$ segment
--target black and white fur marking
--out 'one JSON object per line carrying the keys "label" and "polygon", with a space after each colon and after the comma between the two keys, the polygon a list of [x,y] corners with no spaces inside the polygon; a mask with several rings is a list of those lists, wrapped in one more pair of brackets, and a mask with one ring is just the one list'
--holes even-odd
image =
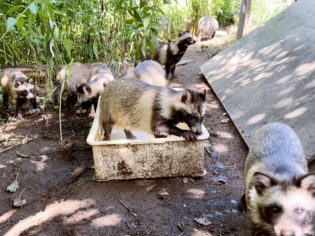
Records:
{"label": "black and white fur marking", "polygon": [[299,236],[314,235],[312,219],[315,211],[315,173],[308,173],[307,162],[299,139],[293,130],[284,124],[280,123],[272,123],[264,126],[258,131],[254,139],[247,158],[245,167],[246,185],[245,199],[253,224],[253,235],[288,236]]}
{"label": "black and white fur marking", "polygon": [[36,95],[35,93],[33,80],[32,78],[28,78],[25,74],[20,71],[16,69],[5,69],[1,78],[1,84],[3,92],[3,103],[4,109],[8,109],[8,104],[10,96],[15,102],[15,115],[17,116],[22,106],[28,101],[30,101],[34,109],[38,108],[37,107]]}
{"label": "black and white fur marking", "polygon": [[179,31],[178,36],[178,38],[173,42],[164,43],[160,43],[160,46],[154,58],[154,60],[158,61],[160,64],[165,65],[166,73],[167,77],[170,73],[172,79],[175,75],[173,74],[175,73],[176,65],[181,59],[185,53],[189,45],[196,43],[195,39],[192,36],[189,32],[190,31]]}
{"label": "black and white fur marking", "polygon": [[[190,141],[196,140],[197,136],[202,133],[201,127],[206,108],[205,103],[206,91],[201,93],[194,90],[187,89],[184,91],[176,91],[167,87],[154,86],[134,78],[119,78],[108,84],[105,88],[101,96],[100,105],[100,127],[103,127],[105,132],[105,139],[109,140],[113,124],[124,128],[127,138],[134,138],[131,134],[130,130],[140,130],[152,133],[156,137],[165,137],[171,134],[181,136]],[[186,122],[191,130],[182,130],[175,126],[180,122]]]}

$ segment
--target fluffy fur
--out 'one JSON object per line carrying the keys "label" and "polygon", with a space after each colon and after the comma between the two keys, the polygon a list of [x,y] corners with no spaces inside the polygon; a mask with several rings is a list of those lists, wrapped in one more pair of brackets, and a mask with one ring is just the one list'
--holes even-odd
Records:
{"label": "fluffy fur", "polygon": [[88,103],[92,104],[91,113],[89,114],[93,115],[95,114],[95,110],[97,106],[97,103],[99,95],[103,92],[105,86],[114,79],[114,77],[110,70],[107,66],[101,64],[94,68],[90,77],[89,81],[81,84],[77,84],[77,100],[79,104],[84,104],[83,107]]}
{"label": "fluffy fur", "polygon": [[247,158],[245,166],[246,186],[245,196],[247,207],[251,215],[251,219],[254,224],[253,233],[255,235],[288,236],[297,236],[314,235],[312,229],[312,219],[315,209],[315,173],[308,174],[307,162],[299,139],[293,130],[284,124],[280,123],[272,123],[264,126],[258,131],[254,139]]}
{"label": "fluffy fur", "polygon": [[198,23],[198,29],[199,41],[212,39],[215,35],[215,34],[219,27],[218,23],[216,19],[210,16],[205,16],[201,18]]}
{"label": "fluffy fur", "polygon": [[165,72],[163,68],[158,62],[151,60],[145,60],[137,65],[134,69],[129,70],[124,77],[132,78],[136,78],[140,80],[144,81],[150,84],[160,86],[166,86],[166,83]]}
{"label": "fluffy fur", "polygon": [[18,70],[14,69],[5,69],[1,78],[1,84],[3,91],[3,101],[4,109],[8,109],[8,102],[10,97],[14,100],[16,104],[15,115],[17,116],[21,107],[28,101],[30,101],[34,109],[37,108],[36,93],[35,95],[33,80],[32,78],[28,78],[25,74]]}
{"label": "fluffy fur", "polygon": [[[127,138],[132,137],[129,130],[142,130],[154,134],[155,137],[165,137],[171,134],[183,137],[188,140],[195,140],[197,135],[201,134],[201,127],[205,110],[205,91],[202,93],[189,89],[179,92],[167,87],[161,87],[152,85],[134,78],[121,78],[113,81],[106,86],[100,100],[100,125],[104,128],[106,141],[110,138],[111,131],[113,124],[123,127],[125,130]],[[182,130],[175,126],[180,122],[186,122],[191,130]]]}
{"label": "fluffy fur", "polygon": [[[67,93],[66,103],[69,111],[71,111],[73,106],[77,102],[78,85],[86,83],[97,78],[99,73],[107,72],[111,70],[103,63],[86,63],[88,64],[81,63],[77,63],[72,65],[68,72],[69,76],[71,74],[73,75],[66,80],[64,92]],[[57,75],[57,81],[59,82],[59,86],[56,90],[54,94],[54,100],[57,105],[60,95],[61,87],[66,77],[66,66],[64,66]],[[90,102],[86,102],[82,105],[88,107],[90,106]]]}
{"label": "fluffy fur", "polygon": [[173,42],[163,43],[161,43],[159,48],[154,58],[154,60],[158,61],[160,64],[165,65],[166,73],[167,77],[170,74],[172,79],[175,75],[173,74],[175,73],[176,65],[181,59],[185,53],[189,45],[196,43],[189,31],[183,32],[185,31],[179,31],[177,40]]}

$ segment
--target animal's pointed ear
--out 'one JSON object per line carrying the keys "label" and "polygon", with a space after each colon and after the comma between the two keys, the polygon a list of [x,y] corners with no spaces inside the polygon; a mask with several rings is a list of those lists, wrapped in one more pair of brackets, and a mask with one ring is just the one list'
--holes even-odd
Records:
{"label": "animal's pointed ear", "polygon": [[16,89],[18,87],[22,84],[22,82],[17,80],[17,82],[16,80],[14,85]]}
{"label": "animal's pointed ear", "polygon": [[276,184],[276,182],[274,178],[266,174],[259,172],[255,172],[253,176],[253,184],[256,190],[259,195],[262,195],[265,190]]}
{"label": "animal's pointed ear", "polygon": [[206,89],[203,89],[205,90],[201,93],[200,94],[201,99],[204,101],[205,101],[206,97]]}
{"label": "animal's pointed ear", "polygon": [[181,101],[184,103],[189,103],[191,101],[192,97],[191,93],[189,89],[186,89],[184,93],[183,93],[181,97]]}
{"label": "animal's pointed ear", "polygon": [[315,173],[309,173],[299,178],[298,183],[299,183],[299,187],[306,190],[311,193],[314,198],[315,196]]}
{"label": "animal's pointed ear", "polygon": [[30,84],[33,84],[34,81],[33,78],[30,78],[26,81]]}
{"label": "animal's pointed ear", "polygon": [[185,34],[184,33],[182,30],[179,30],[178,33],[178,37],[180,37]]}
{"label": "animal's pointed ear", "polygon": [[78,82],[76,85],[77,90],[80,86],[80,84]]}

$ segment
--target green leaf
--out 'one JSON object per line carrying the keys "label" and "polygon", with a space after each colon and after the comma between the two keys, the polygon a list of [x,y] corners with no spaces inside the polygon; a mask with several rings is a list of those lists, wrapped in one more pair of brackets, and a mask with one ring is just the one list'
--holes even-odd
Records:
{"label": "green leaf", "polygon": [[19,184],[16,178],[15,180],[12,184],[7,187],[7,191],[10,192],[16,192],[19,187]]}
{"label": "green leaf", "polygon": [[8,31],[12,29],[13,29],[14,25],[18,22],[17,21],[15,18],[11,17],[9,17],[6,22],[7,30]]}
{"label": "green leaf", "polygon": [[98,49],[97,40],[95,39],[93,43],[93,50],[94,54],[98,60]]}
{"label": "green leaf", "polygon": [[18,5],[14,6],[7,11],[7,15],[8,14],[12,13],[21,7],[21,5]]}
{"label": "green leaf", "polygon": [[147,41],[145,40],[143,40],[142,47],[142,52],[144,57],[146,57],[147,49]]}
{"label": "green leaf", "polygon": [[211,153],[212,145],[207,141],[206,143],[205,141],[204,147],[206,151],[210,154]]}
{"label": "green leaf", "polygon": [[29,6],[30,11],[35,15],[37,14],[37,6],[33,3],[32,2]]}
{"label": "green leaf", "polygon": [[153,56],[155,56],[155,48],[152,42],[148,37],[147,39],[147,43],[151,51]]}
{"label": "green leaf", "polygon": [[71,40],[70,40],[66,38],[64,40],[64,45],[66,50],[69,57],[71,57]]}
{"label": "green leaf", "polygon": [[144,18],[143,22],[144,30],[146,30],[150,22],[151,17],[149,16],[148,16]]}
{"label": "green leaf", "polygon": [[17,21],[17,27],[19,31],[23,26],[24,24],[24,20],[22,16],[20,16]]}
{"label": "green leaf", "polygon": [[24,158],[30,158],[31,156],[27,154],[16,151],[17,156]]}
{"label": "green leaf", "polygon": [[138,11],[134,9],[134,16],[138,21],[142,21],[142,20],[138,12],[136,12]]}
{"label": "green leaf", "polygon": [[163,0],[164,4],[171,4],[171,0]]}

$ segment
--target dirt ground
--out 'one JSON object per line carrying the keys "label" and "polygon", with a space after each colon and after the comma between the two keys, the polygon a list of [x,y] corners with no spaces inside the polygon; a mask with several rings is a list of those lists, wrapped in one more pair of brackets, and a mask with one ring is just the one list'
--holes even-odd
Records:
{"label": "dirt ground", "polygon": [[[149,235],[180,235],[185,236],[218,235],[249,235],[247,216],[238,210],[238,204],[244,190],[243,171],[247,147],[231,121],[223,122],[229,117],[202,75],[199,66],[206,61],[212,52],[223,47],[218,38],[202,44],[210,45],[209,49],[202,51],[200,43],[190,46],[183,59],[194,61],[177,67],[174,78],[169,86],[176,87],[180,86],[207,90],[207,114],[204,122],[207,128],[211,128],[210,142],[212,146],[210,153],[204,152],[206,175],[198,178],[186,177],[100,182],[94,180],[92,149],[86,142],[92,120],[85,115],[71,114],[63,114],[63,133],[66,144],[62,149],[58,143],[59,131],[57,108],[49,107],[37,114],[26,116],[23,120],[13,121],[0,116],[0,151],[15,144],[20,144],[0,154],[0,200],[0,235]],[[15,179],[18,173],[19,189],[14,193],[10,193],[5,190]],[[28,203],[22,208],[13,208],[12,203],[20,195],[20,199],[25,199]],[[28,158],[18,156],[19,153],[28,154]],[[83,173],[74,179],[75,173]],[[22,140],[27,143],[21,145]],[[163,191],[166,195],[160,196]]]}

